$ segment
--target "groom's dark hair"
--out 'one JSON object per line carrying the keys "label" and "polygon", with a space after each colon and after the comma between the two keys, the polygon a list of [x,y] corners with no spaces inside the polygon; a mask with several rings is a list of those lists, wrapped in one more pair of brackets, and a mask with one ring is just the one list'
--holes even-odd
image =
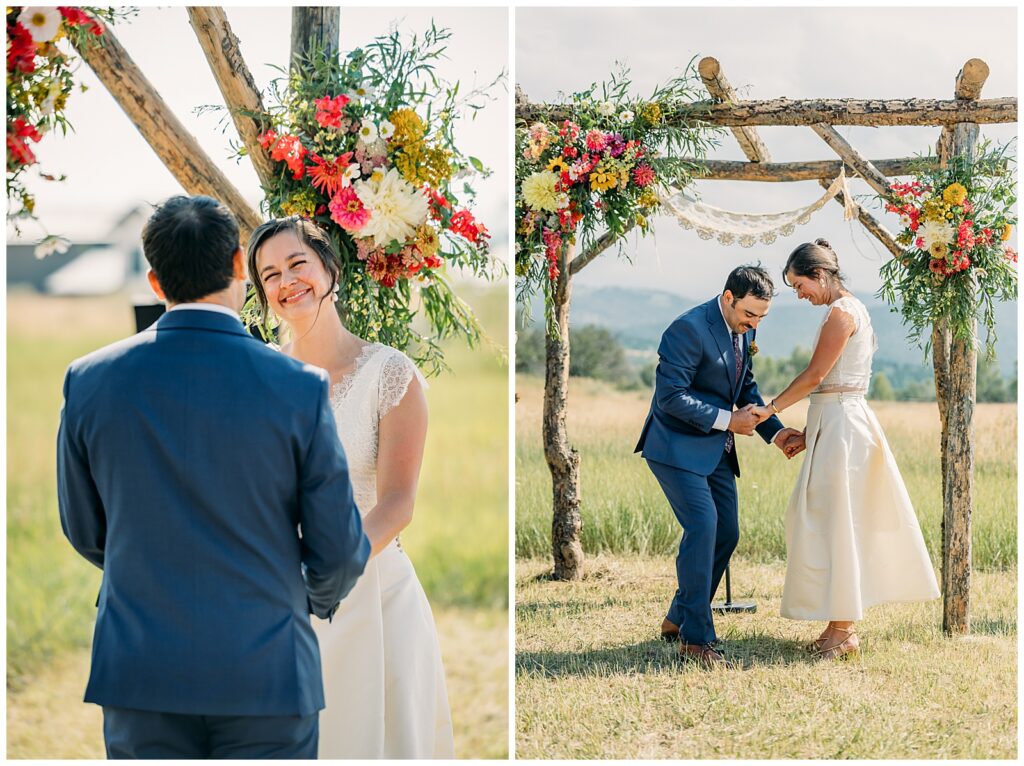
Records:
{"label": "groom's dark hair", "polygon": [[229,286],[234,276],[233,257],[240,244],[238,223],[226,206],[214,199],[204,196],[176,196],[167,200],[157,208],[143,229],[143,252],[169,303],[190,302],[221,291]]}
{"label": "groom's dark hair", "polygon": [[773,281],[766,270],[758,264],[737,267],[728,276],[723,291],[729,290],[736,300],[751,295],[762,300],[771,300],[776,294]]}

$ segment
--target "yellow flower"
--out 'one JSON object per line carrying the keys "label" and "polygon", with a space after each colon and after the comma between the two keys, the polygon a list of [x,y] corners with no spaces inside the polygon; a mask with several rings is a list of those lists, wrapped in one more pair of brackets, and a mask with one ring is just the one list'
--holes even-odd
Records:
{"label": "yellow flower", "polygon": [[1009,240],[1012,234],[1013,228],[1011,224],[1005,224],[1001,236],[1001,241],[1005,241]]}
{"label": "yellow flower", "polygon": [[611,161],[607,160],[603,160],[589,176],[591,190],[603,193],[617,187],[620,182],[620,169]]}
{"label": "yellow flower", "polygon": [[653,208],[659,206],[659,199],[656,193],[647,187],[640,195],[637,200],[637,204],[641,207],[646,208]]}
{"label": "yellow flower", "polygon": [[452,170],[449,160],[451,153],[439,146],[426,149],[420,143],[415,143],[406,146],[393,157],[395,166],[406,180],[415,185],[429,184],[436,187],[451,176]]}
{"label": "yellow flower", "polygon": [[559,177],[550,171],[540,171],[532,174],[525,179],[522,184],[522,191],[524,200],[529,207],[537,211],[558,212],[558,195],[554,189]]}
{"label": "yellow flower", "polygon": [[954,183],[945,188],[943,195],[943,200],[950,205],[961,205],[967,197],[967,189],[962,185],[958,183]]}
{"label": "yellow flower", "polygon": [[568,170],[569,167],[562,157],[555,157],[547,164],[547,170],[554,172],[559,174]]}
{"label": "yellow flower", "polygon": [[647,224],[647,220],[642,214],[638,213],[635,216],[635,220],[637,225],[642,228],[646,228]]}
{"label": "yellow flower", "polygon": [[640,108],[640,114],[643,119],[651,125],[655,125],[661,120],[662,112],[660,105],[656,102],[652,102]]}
{"label": "yellow flower", "polygon": [[948,211],[948,206],[941,199],[929,199],[924,202],[922,209],[923,213],[922,217],[924,221],[942,221],[946,219],[946,215]]}
{"label": "yellow flower", "polygon": [[940,242],[933,242],[929,249],[931,256],[936,259],[942,259],[946,257],[947,251],[947,246]]}
{"label": "yellow flower", "polygon": [[391,140],[393,144],[400,146],[422,139],[425,134],[425,126],[422,120],[414,110],[409,108],[402,108],[394,112],[389,116],[389,120],[394,126],[394,133]]}
{"label": "yellow flower", "polygon": [[416,240],[417,246],[420,251],[425,257],[429,257],[433,255],[438,251],[440,244],[438,235],[436,230],[428,224],[422,224],[416,232]]}
{"label": "yellow flower", "polygon": [[310,217],[314,215],[317,205],[317,201],[314,193],[308,188],[294,194],[281,204],[282,211],[288,216],[295,215]]}

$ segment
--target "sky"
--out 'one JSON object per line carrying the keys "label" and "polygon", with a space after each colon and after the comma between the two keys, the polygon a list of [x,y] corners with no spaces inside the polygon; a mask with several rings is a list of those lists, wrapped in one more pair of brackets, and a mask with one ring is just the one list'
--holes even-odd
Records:
{"label": "sky", "polygon": [[[82,64],[76,77],[89,90],[71,95],[66,115],[76,130],[64,137],[57,133],[46,135],[36,150],[42,171],[67,174],[63,183],[47,183],[29,172],[30,189],[38,194],[37,213],[45,230],[78,241],[102,240],[118,217],[140,201],[154,203],[181,192],[181,188],[86,64]],[[229,140],[238,138],[232,122],[220,125],[221,113],[196,116],[194,109],[205,104],[223,104],[222,97],[190,25],[185,8],[143,8],[135,18],[115,25],[114,33],[148,79],[213,160],[256,209],[262,196],[256,175],[249,162],[230,160]],[[348,51],[396,28],[404,34],[421,33],[433,22],[452,31],[446,59],[436,66],[438,76],[461,83],[460,93],[488,83],[508,68],[508,14],[505,8],[344,8],[341,14],[341,50]],[[472,120],[465,120],[455,133],[463,152],[478,157],[495,172],[489,179],[477,179],[477,213],[494,235],[495,255],[505,251],[497,245],[507,241],[508,205],[509,88],[507,79],[490,90],[495,99]],[[228,19],[257,85],[263,90],[278,73],[268,65],[287,66],[290,42],[291,8],[227,8]],[[24,223],[23,234],[30,242],[41,236],[44,228]],[[12,227],[8,225],[8,241],[14,241]]]}
{"label": "sky", "polygon": [[[728,80],[743,98],[952,98],[956,74],[970,57],[983,58],[991,69],[981,97],[1005,97],[1017,95],[1017,9],[915,8],[689,8],[518,8],[516,15],[516,80],[533,102],[557,102],[561,93],[570,93],[607,78],[619,61],[630,67],[636,95],[643,96],[683,69],[693,57],[715,56]],[[890,253],[855,221],[844,222],[842,206],[831,201],[805,225],[773,244],[744,248],[703,241],[664,215],[656,219],[654,237],[629,236],[625,246],[632,264],[610,250],[578,274],[578,284],[660,288],[700,300],[718,292],[733,266],[761,261],[781,286],[781,270],[790,251],[800,243],[824,236],[833,246],[854,292],[874,292],[880,284],[878,270]],[[807,206],[824,192],[816,182],[776,183],[705,181],[694,185],[704,202],[736,212],[779,212]],[[939,137],[939,127],[836,127],[861,155],[871,159],[909,157],[927,152]],[[807,127],[760,127],[759,131],[775,162],[837,159],[831,149]],[[732,134],[725,131],[709,159],[745,160]],[[1017,125],[982,126],[981,134],[1003,143],[1016,135]],[[896,217],[868,208],[893,234],[899,230]],[[872,193],[863,181],[850,181],[854,196]]]}

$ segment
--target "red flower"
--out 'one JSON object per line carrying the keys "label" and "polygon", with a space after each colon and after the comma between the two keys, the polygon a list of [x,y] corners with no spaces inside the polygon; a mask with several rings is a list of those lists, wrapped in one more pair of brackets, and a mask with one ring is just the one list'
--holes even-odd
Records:
{"label": "red flower", "polygon": [[333,98],[328,96],[318,99],[314,102],[317,108],[315,118],[318,124],[323,127],[341,128],[342,110],[349,102],[349,98],[344,95],[339,95]]}
{"label": "red flower", "polygon": [[973,212],[973,206],[968,199],[965,198],[962,204],[964,214],[968,214]]}
{"label": "red flower", "polygon": [[352,157],[352,152],[348,152],[336,158],[333,162],[327,162],[315,154],[311,155],[314,165],[307,168],[313,186],[324,193],[329,197],[333,197],[341,186],[342,176]]}
{"label": "red flower", "polygon": [[57,7],[65,22],[70,26],[88,26],[90,32],[95,35],[103,34],[104,28],[100,21],[91,17],[79,8],[75,7]]}
{"label": "red flower", "polygon": [[1018,261],[1018,255],[1016,251],[1011,247],[1006,247],[1004,251],[1004,258],[1009,261],[1016,264]]}
{"label": "red flower", "polygon": [[635,183],[641,187],[645,187],[654,181],[656,175],[652,167],[646,164],[639,164],[633,171],[633,178]]}
{"label": "red flower", "polygon": [[274,131],[268,131],[257,139],[265,149],[271,147],[271,158],[276,161],[284,161],[292,172],[295,180],[301,179],[305,173],[305,167],[302,160],[308,152],[297,136],[285,135],[278,138]]}
{"label": "red flower", "polygon": [[972,230],[973,222],[965,219],[958,228],[957,239],[957,243],[960,249],[965,250],[971,250],[975,245],[975,238]]}
{"label": "red flower", "polygon": [[16,136],[23,138],[27,138],[35,142],[39,142],[42,136],[38,129],[33,125],[27,122],[20,116],[11,121]]}
{"label": "red flower", "polygon": [[467,210],[461,210],[454,213],[451,217],[449,224],[451,230],[468,241],[475,245],[480,244],[480,240],[489,238],[489,233],[486,228],[482,223],[476,221],[471,212]]}
{"label": "red flower", "polygon": [[8,25],[8,38],[7,67],[8,71],[19,71],[26,74],[34,73],[35,65],[36,45],[28,29],[18,21],[12,27]]}
{"label": "red flower", "polygon": [[946,264],[943,260],[933,259],[929,263],[929,270],[933,273],[943,275],[947,274]]}
{"label": "red flower", "polygon": [[563,148],[561,153],[563,157],[572,159],[577,157],[579,153],[578,149],[572,146],[568,146],[568,145]]}
{"label": "red flower", "polygon": [[39,142],[42,137],[37,128],[19,116],[14,119],[8,126],[7,143],[7,170],[15,170],[23,166],[35,164],[37,160],[34,154],[28,145],[28,141]]}
{"label": "red flower", "polygon": [[570,143],[578,139],[580,132],[580,127],[575,123],[569,120],[565,120],[559,131],[560,136],[567,139]]}
{"label": "red flower", "polygon": [[397,255],[389,255],[380,250],[369,253],[366,263],[367,274],[384,287],[392,288],[403,275],[402,270],[401,257]]}
{"label": "red flower", "polygon": [[426,186],[423,191],[427,198],[431,217],[435,220],[440,220],[442,216],[441,211],[444,209],[450,209],[451,204],[440,191]]}

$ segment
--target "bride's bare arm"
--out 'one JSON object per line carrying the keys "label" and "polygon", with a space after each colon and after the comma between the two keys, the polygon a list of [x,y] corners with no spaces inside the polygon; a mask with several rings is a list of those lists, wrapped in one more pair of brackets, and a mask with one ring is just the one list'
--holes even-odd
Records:
{"label": "bride's bare arm", "polygon": [[[778,412],[783,410],[807,396],[819,385],[838,360],[856,328],[854,318],[838,306],[833,308],[829,317],[823,325],[819,339],[806,369],[799,374],[782,393],[775,397],[774,402]],[[769,405],[758,409],[759,416],[763,414],[766,418],[775,412]]]}
{"label": "bride's bare arm", "polygon": [[377,463],[377,504],[363,519],[363,528],[371,543],[371,557],[385,548],[412,520],[418,481],[423,455],[428,419],[426,397],[417,376],[413,376],[400,403],[388,412],[380,421]]}

